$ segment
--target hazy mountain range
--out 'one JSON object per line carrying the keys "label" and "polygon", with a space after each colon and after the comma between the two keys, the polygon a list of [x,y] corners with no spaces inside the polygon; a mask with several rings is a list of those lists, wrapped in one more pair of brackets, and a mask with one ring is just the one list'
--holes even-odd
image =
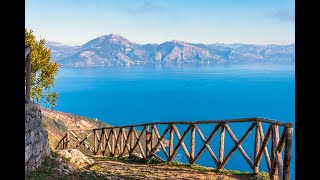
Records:
{"label": "hazy mountain range", "polygon": [[254,63],[281,64],[294,64],[295,60],[295,44],[285,45],[263,45],[241,44],[225,44],[221,43],[207,44],[188,43],[188,42],[172,40],[159,44],[138,44],[130,41],[122,36],[113,34],[109,34],[94,39],[80,46],[71,46],[55,42],[47,42],[46,46],[51,49],[52,55],[52,59],[62,65],[71,66],[127,66],[139,64],[153,64],[157,63],[162,64],[182,64],[186,63],[203,64],[250,64]]}

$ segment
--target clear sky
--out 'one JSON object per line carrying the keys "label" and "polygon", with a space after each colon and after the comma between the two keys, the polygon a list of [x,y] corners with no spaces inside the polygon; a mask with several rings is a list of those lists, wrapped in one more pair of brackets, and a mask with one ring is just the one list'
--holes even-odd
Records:
{"label": "clear sky", "polygon": [[38,37],[42,37],[49,41],[54,41],[70,45],[81,45],[94,38],[108,34],[119,34],[136,43],[160,43],[170,40],[180,40],[189,42],[208,43],[239,43],[262,44],[290,44],[295,42],[295,7],[294,0],[26,0],[25,11],[26,22],[25,27],[29,29],[31,28]]}

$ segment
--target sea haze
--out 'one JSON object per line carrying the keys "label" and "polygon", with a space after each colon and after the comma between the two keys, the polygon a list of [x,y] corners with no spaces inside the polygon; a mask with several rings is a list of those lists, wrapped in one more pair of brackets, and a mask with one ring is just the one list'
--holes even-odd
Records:
{"label": "sea haze", "polygon": [[[295,114],[294,110],[295,100],[295,74],[293,66],[230,66],[226,67],[216,66],[169,66],[159,65],[157,66],[117,67],[90,67],[83,68],[61,67],[55,83],[55,89],[59,94],[58,104],[55,110],[96,118],[112,125],[126,125],[157,121],[180,121],[213,120],[252,117],[263,117],[285,122],[295,122]],[[236,169],[242,171],[250,171],[250,167],[246,164],[238,149],[227,164],[225,169]],[[196,164],[214,166],[213,160],[206,151]],[[253,151],[253,143],[246,140],[243,146],[251,158]],[[235,125],[231,125],[238,139],[243,135],[244,128],[240,128]],[[213,128],[209,125],[200,127],[206,138]],[[294,140],[293,147],[291,177],[294,178]],[[226,143],[229,149],[234,145],[229,138]],[[198,138],[196,152],[203,144]],[[184,154],[180,148],[181,161],[186,161]],[[267,171],[263,158],[261,170]]]}

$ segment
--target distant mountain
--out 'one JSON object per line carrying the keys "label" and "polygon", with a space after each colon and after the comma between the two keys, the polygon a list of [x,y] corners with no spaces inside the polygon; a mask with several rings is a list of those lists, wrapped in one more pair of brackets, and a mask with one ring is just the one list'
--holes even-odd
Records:
{"label": "distant mountain", "polygon": [[221,43],[209,44],[200,44],[174,40],[165,42],[161,44],[138,44],[130,41],[122,36],[114,34],[109,34],[94,39],[81,46],[74,47],[54,42],[49,42],[45,45],[51,49],[53,59],[63,65],[74,66],[127,66],[139,64],[182,64],[186,63],[197,64],[240,64],[261,63],[294,64],[295,58],[295,44],[287,45],[261,45],[239,44],[225,44]]}
{"label": "distant mountain", "polygon": [[141,45],[134,43],[119,35],[109,34],[111,35],[106,35],[92,40],[86,43],[80,47],[79,51],[68,57],[62,59],[58,62],[65,65],[80,66],[103,66],[124,65],[128,65],[135,64],[134,60],[129,58],[128,55],[131,52],[136,48]]}
{"label": "distant mountain", "polygon": [[49,41],[44,45],[47,47],[51,50],[51,55],[53,60],[56,61],[60,60],[61,59],[72,55],[77,52],[78,52],[80,46],[71,46],[56,42]]}

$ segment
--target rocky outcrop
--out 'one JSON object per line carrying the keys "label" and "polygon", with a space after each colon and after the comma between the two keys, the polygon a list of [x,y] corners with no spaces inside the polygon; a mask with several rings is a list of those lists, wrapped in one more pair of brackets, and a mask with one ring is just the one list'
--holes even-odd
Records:
{"label": "rocky outcrop", "polygon": [[29,103],[25,105],[25,175],[26,175],[38,168],[42,163],[45,157],[46,157],[51,154],[50,153],[49,145],[48,140],[48,135],[47,131],[43,128],[42,123],[42,116],[39,104]]}
{"label": "rocky outcrop", "polygon": [[63,158],[68,159],[69,163],[74,166],[78,168],[81,168],[90,165],[94,163],[93,159],[90,158],[86,156],[81,152],[77,149],[67,149],[63,150],[59,150],[57,153]]}

